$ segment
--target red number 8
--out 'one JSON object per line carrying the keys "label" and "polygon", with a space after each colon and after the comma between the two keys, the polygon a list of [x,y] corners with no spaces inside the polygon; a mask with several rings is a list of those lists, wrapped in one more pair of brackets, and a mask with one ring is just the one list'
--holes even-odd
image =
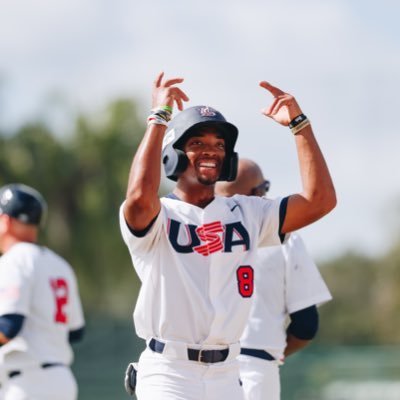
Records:
{"label": "red number 8", "polygon": [[243,297],[251,297],[253,293],[254,289],[254,272],[252,267],[250,266],[241,266],[237,269],[236,273],[238,282],[238,288],[239,292],[242,296]]}

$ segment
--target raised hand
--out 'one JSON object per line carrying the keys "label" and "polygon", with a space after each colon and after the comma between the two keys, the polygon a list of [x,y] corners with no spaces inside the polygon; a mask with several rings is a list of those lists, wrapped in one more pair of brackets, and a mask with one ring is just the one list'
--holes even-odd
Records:
{"label": "raised hand", "polygon": [[163,81],[164,76],[164,72],[160,72],[156,78],[153,84],[152,99],[152,108],[156,108],[160,106],[168,106],[172,109],[175,102],[179,110],[183,110],[183,101],[188,101],[189,99],[187,95],[178,87],[174,85],[184,82],[184,78],[173,78]]}
{"label": "raised hand", "polygon": [[261,81],[259,85],[267,90],[271,93],[274,98],[272,104],[268,107],[262,110],[263,114],[271,118],[280,124],[284,126],[288,126],[291,121],[295,118],[302,113],[301,109],[297,102],[293,96],[289,94],[284,92],[278,88],[273,86],[269,83],[265,81]]}

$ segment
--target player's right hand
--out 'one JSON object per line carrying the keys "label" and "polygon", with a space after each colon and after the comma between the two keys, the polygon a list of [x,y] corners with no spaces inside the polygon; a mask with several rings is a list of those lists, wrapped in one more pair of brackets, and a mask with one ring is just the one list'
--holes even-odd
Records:
{"label": "player's right hand", "polygon": [[164,76],[164,72],[160,72],[156,78],[153,85],[152,100],[152,109],[162,106],[168,106],[173,108],[175,102],[179,110],[183,110],[183,101],[188,101],[189,99],[187,95],[178,87],[174,85],[184,82],[184,78],[173,78],[163,81]]}

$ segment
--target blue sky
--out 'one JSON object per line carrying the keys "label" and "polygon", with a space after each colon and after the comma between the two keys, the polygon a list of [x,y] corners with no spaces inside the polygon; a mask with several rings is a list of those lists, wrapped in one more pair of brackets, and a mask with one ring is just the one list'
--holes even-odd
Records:
{"label": "blue sky", "polygon": [[400,147],[398,120],[400,77],[400,27],[396,20],[400,14],[400,4],[396,1],[295,0],[203,1],[154,0],[149,2],[90,0],[38,0],[34,2],[3,0],[0,16],[0,126],[16,126],[30,118],[41,116],[47,119],[61,135],[66,134],[74,113],[82,108],[88,111],[100,110],[108,101],[119,96],[131,96],[141,101],[144,119],[150,104],[151,83],[158,71],[164,70],[169,77],[179,75],[185,78],[183,88],[191,98],[190,105],[207,104],[218,109],[241,130],[237,148],[240,155],[257,160],[272,183],[271,196],[286,195],[300,190],[301,186],[293,138],[288,130],[263,117],[259,111],[272,100],[258,85],[259,80],[267,80],[294,95],[310,119],[333,176],[339,201],[337,208],[327,217],[303,230],[303,236],[312,254],[319,258],[327,258],[351,248],[373,255],[383,252],[394,240],[395,227],[400,218],[394,214],[400,199],[400,176],[397,160]]}

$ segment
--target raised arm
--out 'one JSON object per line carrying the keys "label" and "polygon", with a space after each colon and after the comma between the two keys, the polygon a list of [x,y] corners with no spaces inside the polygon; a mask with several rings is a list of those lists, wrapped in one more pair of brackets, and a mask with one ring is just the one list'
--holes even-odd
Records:
{"label": "raised arm", "polygon": [[259,85],[268,90],[274,98],[272,104],[267,108],[263,110],[263,114],[269,117],[284,126],[288,126],[293,121],[298,125],[291,130],[295,133],[295,139],[299,163],[303,189],[301,193],[296,194],[289,196],[286,215],[281,231],[283,233],[291,232],[314,222],[330,212],[336,205],[336,194],[330,174],[322,153],[314,136],[311,126],[307,120],[297,123],[302,120],[302,112],[297,102],[293,96],[288,94],[266,82],[262,81]]}
{"label": "raised arm", "polygon": [[[160,210],[160,201],[158,196],[158,192],[161,176],[161,159],[162,143],[166,129],[166,121],[154,114],[154,118],[149,118],[147,129],[135,155],[131,166],[124,210],[124,216],[129,226],[133,229],[139,231],[148,227],[152,220],[156,217]],[[180,111],[183,109],[183,101],[189,100],[185,93],[175,85],[183,82],[183,78],[175,78],[164,80],[164,73],[160,73],[154,82],[152,96],[152,110],[160,110],[167,114],[171,111],[175,103]]]}

